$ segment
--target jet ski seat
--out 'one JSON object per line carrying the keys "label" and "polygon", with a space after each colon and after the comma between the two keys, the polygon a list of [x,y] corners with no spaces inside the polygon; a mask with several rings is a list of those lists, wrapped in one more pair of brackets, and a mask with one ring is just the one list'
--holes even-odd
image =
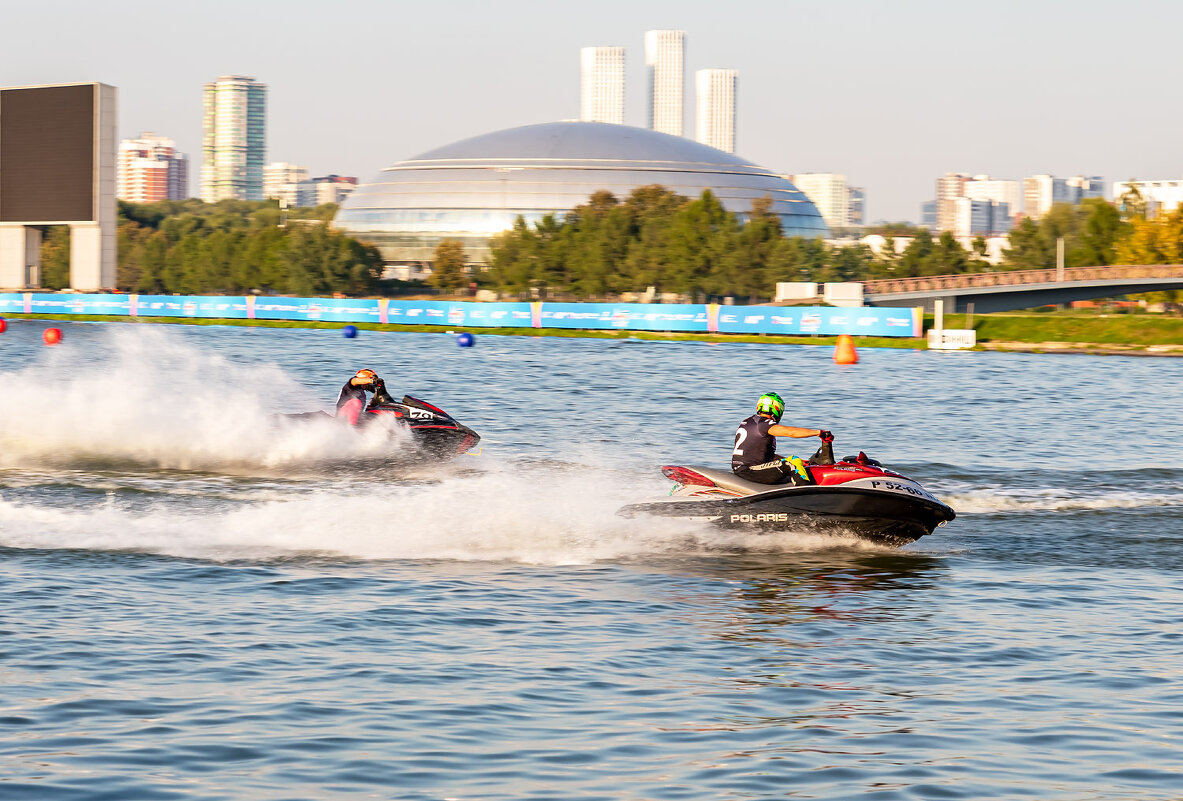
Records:
{"label": "jet ski seat", "polygon": [[745,495],[749,495],[763,492],[780,487],[787,486],[780,484],[765,484],[744,479],[731,472],[704,467],[688,466],[692,470],[711,480],[720,488]]}

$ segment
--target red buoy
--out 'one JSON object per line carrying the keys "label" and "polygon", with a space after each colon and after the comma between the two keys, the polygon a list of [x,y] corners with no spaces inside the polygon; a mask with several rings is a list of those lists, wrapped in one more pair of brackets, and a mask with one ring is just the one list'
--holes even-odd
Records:
{"label": "red buoy", "polygon": [[42,337],[45,345],[55,345],[61,342],[62,336],[62,331],[58,328],[48,328],[44,330]]}
{"label": "red buoy", "polygon": [[6,331],[7,324],[4,318],[0,317],[0,335]]}

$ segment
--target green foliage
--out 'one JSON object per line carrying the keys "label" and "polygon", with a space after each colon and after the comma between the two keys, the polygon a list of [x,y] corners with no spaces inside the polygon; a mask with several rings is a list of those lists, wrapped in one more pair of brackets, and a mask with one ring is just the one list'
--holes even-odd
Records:
{"label": "green foliage", "polygon": [[462,243],[456,240],[446,239],[439,243],[436,249],[432,263],[432,273],[429,279],[430,285],[447,292],[453,292],[463,287],[467,281],[467,275],[464,250]]}
{"label": "green foliage", "polygon": [[[119,203],[117,287],[123,291],[150,294],[240,294],[253,291],[305,295],[374,293],[383,268],[378,251],[330,228],[328,224],[336,210],[336,205],[291,209],[281,229],[281,211],[275,201],[257,202],[226,200],[213,204],[193,199],[149,204]],[[46,282],[46,265],[57,265],[62,251],[56,228],[42,244],[43,286],[67,286],[69,280],[53,285]],[[68,265],[68,232],[64,263]]]}
{"label": "green foliage", "polygon": [[1064,237],[1065,267],[1102,266],[1114,263],[1117,249],[1122,239],[1130,234],[1130,225],[1122,221],[1120,212],[1114,205],[1100,198],[1090,198],[1078,205],[1056,204],[1037,222],[1026,217],[1010,234],[1010,246],[1004,264],[1005,269],[1045,269],[1056,267],[1057,238]]}
{"label": "green foliage", "polygon": [[735,296],[749,298],[771,296],[776,282],[856,280],[874,275],[880,266],[865,246],[833,248],[820,239],[786,238],[768,197],[758,198],[743,218],[726,210],[709,189],[693,200],[656,185],[637,188],[624,201],[603,190],[560,219],[550,214],[531,225],[519,217],[512,229],[494,238],[488,281],[500,290],[516,293],[531,291],[542,297],[556,293],[587,297],[643,291],[647,288],[697,297]]}
{"label": "green foliage", "polygon": [[70,260],[70,230],[67,225],[49,227],[43,235],[40,252],[40,282],[42,287],[48,289],[63,289],[70,286],[69,264]]}

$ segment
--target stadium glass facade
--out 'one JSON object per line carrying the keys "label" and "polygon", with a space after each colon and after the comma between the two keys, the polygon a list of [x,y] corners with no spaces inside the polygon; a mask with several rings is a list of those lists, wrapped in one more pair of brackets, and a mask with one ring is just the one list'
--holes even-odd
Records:
{"label": "stadium glass facade", "polygon": [[629,126],[589,122],[559,122],[513,128],[463,140],[391,166],[348,196],[335,220],[336,227],[378,247],[388,263],[430,262],[440,240],[460,240],[471,263],[488,263],[490,238],[512,226],[519,215],[532,224],[548,214],[560,215],[585,202],[596,191],[607,190],[622,199],[639,186],[658,184],[690,198],[709,188],[729,211],[744,215],[756,199],[768,196],[787,236],[821,237],[829,234],[825,222],[810,200],[787,180],[735,156],[684,138]]}

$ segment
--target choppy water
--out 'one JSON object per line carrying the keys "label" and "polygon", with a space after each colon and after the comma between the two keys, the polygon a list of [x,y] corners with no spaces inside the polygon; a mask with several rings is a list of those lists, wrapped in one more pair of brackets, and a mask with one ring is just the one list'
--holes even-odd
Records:
{"label": "choppy water", "polygon": [[[836,368],[826,348],[481,337],[470,351],[442,335],[369,333],[351,342],[330,331],[63,324],[65,345],[41,347],[42,323],[11,322],[0,349],[0,800],[22,799],[836,799],[1177,799],[1183,796],[1183,629],[1178,622],[1183,586],[1183,360],[864,350],[855,368]],[[725,463],[734,426],[758,394],[774,388],[793,400],[785,421],[835,430],[840,452],[863,450],[922,482],[960,511],[955,523],[900,551],[803,534],[732,537],[672,521],[623,520],[614,509],[667,490],[654,466],[671,461]],[[318,469],[324,458],[365,458],[376,445],[331,428],[277,441],[267,415],[330,406],[344,378],[363,365],[380,370],[391,387],[438,403],[487,437],[484,450],[449,469],[396,477]]]}

